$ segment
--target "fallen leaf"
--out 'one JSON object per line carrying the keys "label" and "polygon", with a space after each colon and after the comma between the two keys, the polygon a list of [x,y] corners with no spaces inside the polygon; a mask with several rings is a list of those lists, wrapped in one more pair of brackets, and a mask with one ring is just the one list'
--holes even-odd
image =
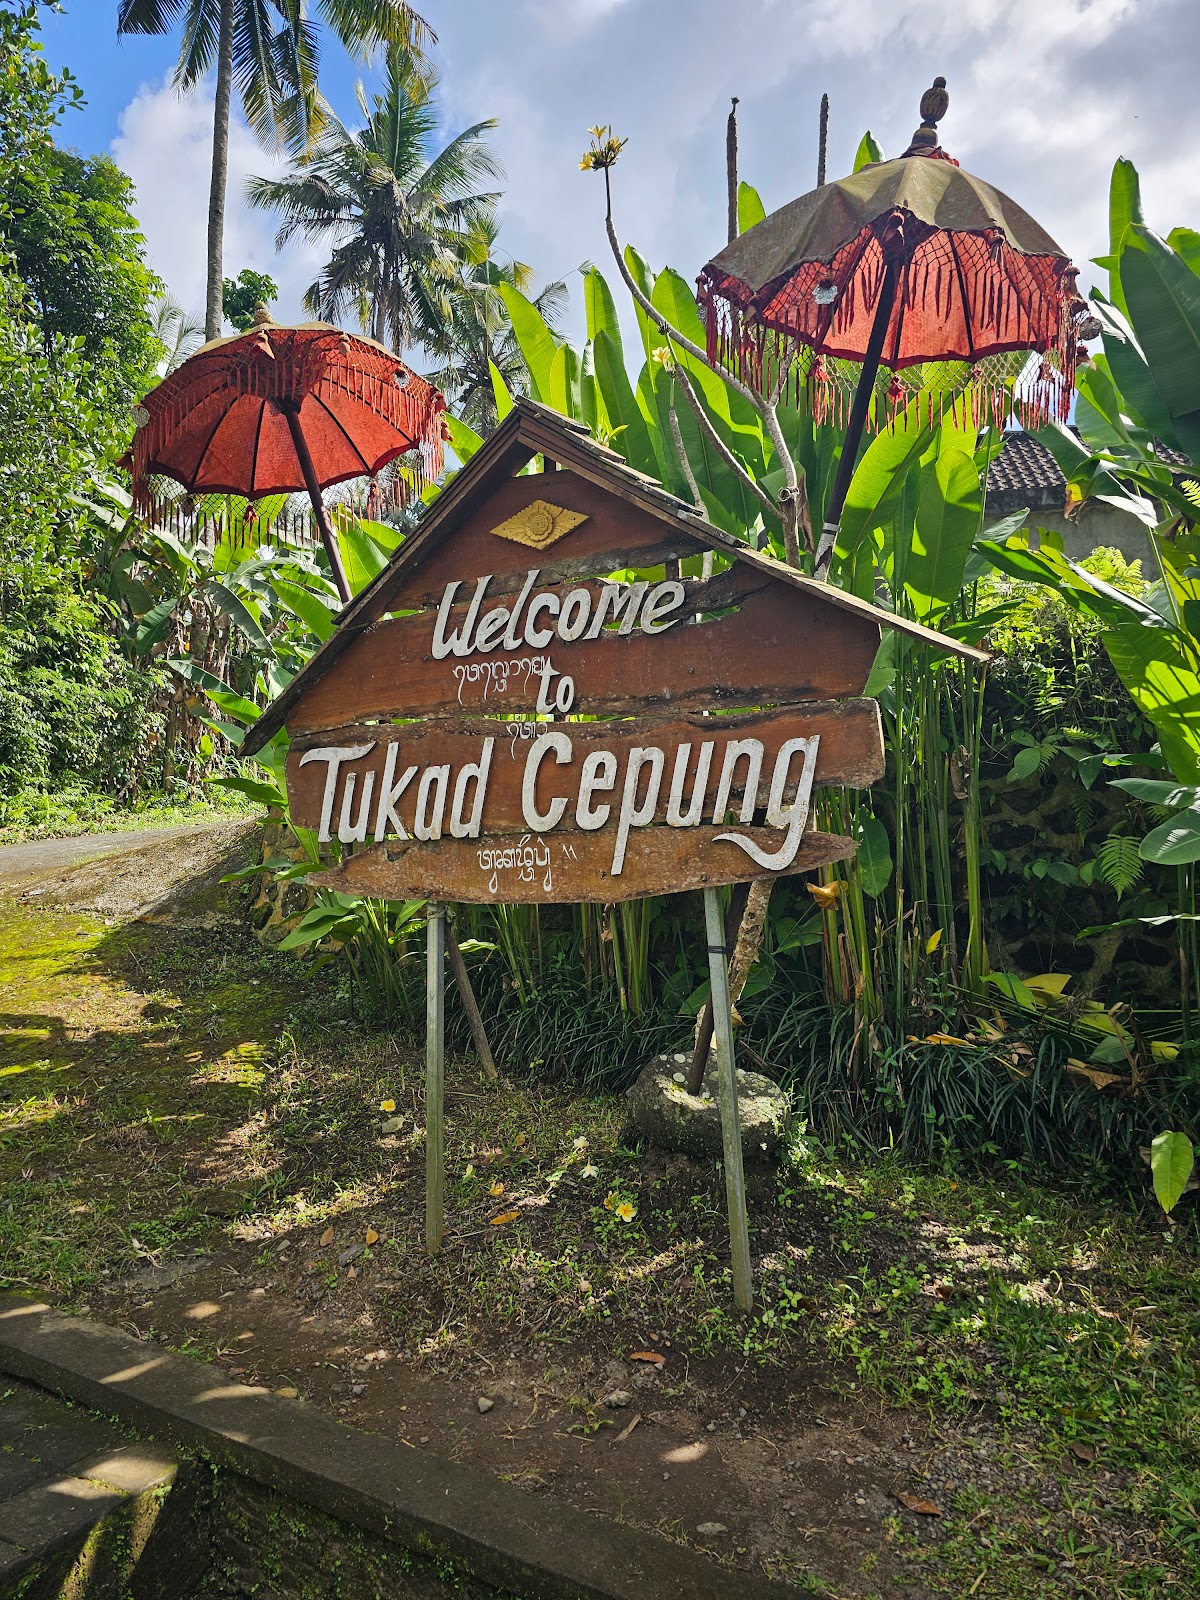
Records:
{"label": "fallen leaf", "polygon": [[319,1243],[322,1248],[332,1244],[335,1236],[333,1227],[329,1225],[320,1237]]}
{"label": "fallen leaf", "polygon": [[379,1241],[380,1235],[372,1228],[368,1227],[365,1234],[365,1242],[367,1246],[371,1246],[375,1244]]}
{"label": "fallen leaf", "polygon": [[900,1492],[896,1492],[895,1498],[907,1509],[921,1515],[932,1516],[939,1516],[943,1514],[940,1507],[930,1500]]}
{"label": "fallen leaf", "polygon": [[630,1356],[630,1360],[643,1362],[662,1367],[665,1362],[665,1358],[659,1351],[637,1351]]}
{"label": "fallen leaf", "polygon": [[1097,1090],[1102,1090],[1111,1085],[1125,1082],[1121,1075],[1105,1072],[1092,1067],[1075,1058],[1068,1058],[1066,1062],[1067,1071],[1089,1080]]}
{"label": "fallen leaf", "polygon": [[503,1212],[491,1218],[489,1223],[493,1226],[500,1226],[505,1225],[518,1218],[520,1214],[518,1210],[515,1209]]}
{"label": "fallen leaf", "polygon": [[1096,1458],[1096,1448],[1080,1441],[1074,1441],[1069,1446],[1071,1452],[1079,1460],[1085,1462],[1093,1462]]}
{"label": "fallen leaf", "polygon": [[356,1279],[358,1275],[357,1268],[354,1266],[349,1266],[347,1273],[347,1277],[352,1280]]}

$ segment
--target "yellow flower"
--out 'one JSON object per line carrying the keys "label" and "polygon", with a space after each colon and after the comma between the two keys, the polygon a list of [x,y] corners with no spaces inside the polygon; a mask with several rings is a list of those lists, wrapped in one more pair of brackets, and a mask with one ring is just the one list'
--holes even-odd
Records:
{"label": "yellow flower", "polygon": [[395,1101],[391,1099],[386,1099],[380,1102],[379,1111],[386,1113],[391,1113],[395,1111]]}
{"label": "yellow flower", "polygon": [[635,1214],[635,1209],[631,1203],[624,1201],[615,1206],[615,1213],[619,1219],[624,1222],[628,1222],[632,1220]]}
{"label": "yellow flower", "polygon": [[505,1187],[502,1181],[496,1180],[489,1186],[489,1193],[493,1196],[499,1196],[503,1194]]}
{"label": "yellow flower", "polygon": [[614,1192],[610,1192],[607,1196],[604,1202],[604,1207],[612,1212],[618,1201],[618,1195]]}
{"label": "yellow flower", "polygon": [[612,135],[611,125],[598,125],[588,130],[593,142],[591,146],[585,153],[580,163],[580,170],[602,170],[613,166],[628,140]]}

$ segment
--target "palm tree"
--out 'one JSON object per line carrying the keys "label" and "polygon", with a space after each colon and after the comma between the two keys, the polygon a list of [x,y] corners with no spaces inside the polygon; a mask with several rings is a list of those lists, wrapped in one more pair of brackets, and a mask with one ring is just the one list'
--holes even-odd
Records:
{"label": "palm tree", "polygon": [[[206,338],[218,337],[222,323],[223,239],[232,92],[236,81],[248,121],[266,145],[301,152],[319,132],[327,114],[316,90],[320,32],[308,13],[307,0],[118,0],[117,34],[165,35],[182,18],[183,30],[175,82],[189,91],[216,65],[212,174],[209,194]],[[317,0],[320,17],[349,51],[364,58],[379,44],[403,44],[416,50],[436,37],[406,0]]]}
{"label": "palm tree", "polygon": [[279,211],[283,219],[276,241],[281,250],[296,234],[330,245],[330,260],[304,298],[313,315],[335,322],[351,312],[371,336],[400,350],[419,344],[435,349],[453,315],[454,296],[461,283],[473,232],[493,212],[499,194],[478,189],[483,180],[499,178],[502,168],[482,136],[496,125],[493,119],[477,122],[434,154],[438,119],[434,98],[437,80],[431,68],[410,48],[399,46],[388,49],[385,91],[369,102],[361,82],[355,91],[366,124],[353,134],[332,114],[309,152],[282,179],[251,179],[247,191],[252,206]]}
{"label": "palm tree", "polygon": [[204,339],[204,330],[199,318],[188,312],[170,293],[164,293],[150,306],[150,319],[154,335],[163,349],[157,370],[164,376],[169,375],[200,346]]}
{"label": "palm tree", "polygon": [[[457,414],[484,436],[492,430],[497,423],[497,404],[492,378],[493,367],[510,393],[526,393],[529,381],[526,365],[499,289],[506,283],[529,297],[533,280],[533,267],[514,259],[497,260],[496,246],[499,227],[494,211],[478,222],[464,244],[467,265],[452,296],[451,317],[438,338],[427,342],[427,349],[443,364],[428,375],[431,382],[451,396]],[[547,285],[532,302],[553,333],[558,333],[569,295],[565,284],[561,280]]]}

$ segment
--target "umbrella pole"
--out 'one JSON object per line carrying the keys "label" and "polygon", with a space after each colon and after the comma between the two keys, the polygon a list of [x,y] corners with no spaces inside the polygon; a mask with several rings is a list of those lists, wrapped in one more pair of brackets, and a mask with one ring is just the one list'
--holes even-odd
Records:
{"label": "umbrella pole", "polygon": [[330,563],[335,583],[343,604],[348,604],[352,597],[322,498],[321,490],[310,451],[300,425],[298,413],[290,408],[282,408],[286,416],[292,440],[310,498],[323,545]]}
{"label": "umbrella pole", "polygon": [[822,534],[814,565],[814,576],[823,581],[827,577],[840,526],[842,512],[854,470],[881,359],[883,346],[894,306],[899,273],[896,259],[888,259],[870,337],[854,398],[833,486],[826,508]]}

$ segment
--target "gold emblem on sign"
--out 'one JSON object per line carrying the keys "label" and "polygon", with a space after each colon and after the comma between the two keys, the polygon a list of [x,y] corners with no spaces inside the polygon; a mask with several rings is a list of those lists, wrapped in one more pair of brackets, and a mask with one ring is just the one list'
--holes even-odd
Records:
{"label": "gold emblem on sign", "polygon": [[492,530],[496,535],[539,550],[544,550],[587,520],[588,516],[539,499]]}

